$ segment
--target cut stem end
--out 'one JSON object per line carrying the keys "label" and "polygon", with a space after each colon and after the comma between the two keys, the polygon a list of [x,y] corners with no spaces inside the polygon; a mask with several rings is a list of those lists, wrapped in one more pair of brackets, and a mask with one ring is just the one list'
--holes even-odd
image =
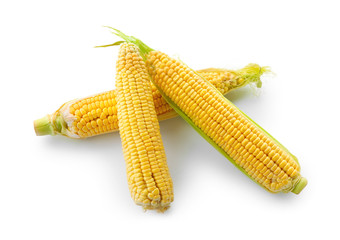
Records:
{"label": "cut stem end", "polygon": [[34,122],[34,126],[35,132],[37,136],[50,135],[55,135],[54,129],[50,120],[49,116],[48,115],[44,117],[36,120]]}
{"label": "cut stem end", "polygon": [[297,184],[292,191],[293,193],[298,194],[304,189],[308,182],[306,178],[302,177],[298,183]]}

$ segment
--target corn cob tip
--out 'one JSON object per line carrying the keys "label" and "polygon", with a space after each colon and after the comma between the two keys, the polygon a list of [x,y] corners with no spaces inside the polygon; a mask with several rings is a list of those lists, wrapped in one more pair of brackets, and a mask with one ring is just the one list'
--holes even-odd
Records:
{"label": "corn cob tip", "polygon": [[55,135],[55,133],[54,129],[50,120],[50,118],[48,115],[44,117],[36,120],[34,122],[34,129],[37,136],[50,135]]}
{"label": "corn cob tip", "polygon": [[159,213],[164,213],[171,207],[168,205],[166,206],[161,206],[156,208],[148,206],[142,206],[144,212],[147,212],[149,210],[155,210]]}
{"label": "corn cob tip", "polygon": [[308,182],[306,178],[302,177],[298,183],[297,184],[292,191],[293,193],[298,194],[304,189]]}
{"label": "corn cob tip", "polygon": [[138,46],[140,53],[143,59],[146,60],[146,55],[150,52],[155,50],[153,49],[148,46],[143,42],[139,39],[133,36],[129,36],[116,29],[109,26],[103,26],[110,29],[111,29],[113,34],[114,34],[123,39],[125,41],[118,41],[112,44],[103,45],[99,46],[96,46],[96,48],[100,47],[104,47],[115,46],[119,45],[125,42],[130,43],[132,43]]}
{"label": "corn cob tip", "polygon": [[271,69],[267,66],[261,67],[261,66],[257,64],[252,63],[250,64],[249,64],[245,67],[241,69],[235,71],[235,72],[239,77],[240,78],[244,79],[244,83],[241,87],[249,83],[255,83],[257,88],[261,88],[262,86],[261,76],[265,73],[272,73]]}

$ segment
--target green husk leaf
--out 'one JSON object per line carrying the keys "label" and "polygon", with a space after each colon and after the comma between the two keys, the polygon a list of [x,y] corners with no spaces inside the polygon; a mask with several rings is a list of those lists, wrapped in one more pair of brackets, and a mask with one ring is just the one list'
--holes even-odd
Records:
{"label": "green husk leaf", "polygon": [[146,60],[146,57],[149,53],[150,52],[155,50],[153,49],[148,46],[143,42],[137,38],[132,36],[129,36],[116,29],[109,26],[103,26],[112,30],[112,33],[123,39],[125,41],[119,41],[112,44],[105,45],[99,46],[97,47],[103,47],[116,46],[121,44],[125,42],[130,43],[137,45],[140,51],[140,53],[144,60]]}
{"label": "green husk leaf", "polygon": [[241,87],[251,82],[251,83],[255,83],[257,88],[261,88],[262,86],[261,76],[265,73],[271,73],[270,67],[266,66],[262,67],[257,64],[252,63],[250,64],[249,64],[245,67],[241,69],[234,71],[236,75],[244,79],[244,84],[241,85],[240,88]]}
{"label": "green husk leaf", "polygon": [[126,41],[118,41],[112,44],[104,45],[95,46],[95,48],[108,47],[113,46],[117,46],[125,42]]}

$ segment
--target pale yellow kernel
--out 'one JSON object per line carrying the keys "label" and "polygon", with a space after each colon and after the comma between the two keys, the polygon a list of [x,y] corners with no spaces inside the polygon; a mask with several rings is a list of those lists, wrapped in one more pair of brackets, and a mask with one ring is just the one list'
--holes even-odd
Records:
{"label": "pale yellow kernel", "polygon": [[84,126],[85,124],[86,126],[86,121],[83,119],[81,119],[80,122],[80,124]]}
{"label": "pale yellow kernel", "polygon": [[268,155],[271,151],[271,149],[267,144],[266,150],[265,148],[264,153]]}
{"label": "pale yellow kernel", "polygon": [[96,128],[97,126],[97,125],[96,121],[92,120],[94,121],[91,121],[91,124],[92,128]]}
{"label": "pale yellow kernel", "polygon": [[79,136],[84,136],[86,134],[81,130],[78,131]]}
{"label": "pale yellow kernel", "polygon": [[281,173],[281,170],[278,166],[274,172],[275,175],[279,175],[277,174]]}
{"label": "pale yellow kernel", "polygon": [[247,162],[251,162],[254,158],[254,156],[253,155],[249,155],[246,159]]}
{"label": "pale yellow kernel", "polygon": [[280,155],[279,158],[275,161],[277,165],[278,164],[279,165],[283,160],[283,159]]}
{"label": "pale yellow kernel", "polygon": [[89,130],[85,125],[82,129],[83,133],[84,132],[90,131]]}
{"label": "pale yellow kernel", "polygon": [[71,106],[76,110],[80,108],[78,104],[76,103]]}
{"label": "pale yellow kernel", "polygon": [[95,102],[95,106],[96,108],[100,108],[100,101],[99,100]]}
{"label": "pale yellow kernel", "polygon": [[291,166],[288,162],[283,168],[283,169],[286,173]]}
{"label": "pale yellow kernel", "polygon": [[264,167],[265,171],[263,173],[264,176],[268,177],[271,172],[271,170],[266,167]]}
{"label": "pale yellow kernel", "polygon": [[104,120],[105,118],[106,120],[106,116],[107,116],[103,111],[100,116],[100,118]]}
{"label": "pale yellow kernel", "polygon": [[281,184],[283,185],[281,186],[284,186],[288,184],[290,182],[286,179],[284,179]]}
{"label": "pale yellow kernel", "polygon": [[259,159],[261,159],[263,157],[264,153],[263,151],[259,151],[259,152],[260,153],[256,154],[256,158]]}
{"label": "pale yellow kernel", "polygon": [[248,128],[245,127],[247,126],[242,127],[247,129],[244,131],[244,136],[247,137],[251,132],[252,131]]}
{"label": "pale yellow kernel", "polygon": [[265,179],[261,173],[259,173],[259,175],[257,177],[257,181],[262,184]]}
{"label": "pale yellow kernel", "polygon": [[[243,134],[241,132],[237,130],[236,134],[234,136],[235,139],[237,139]],[[235,127],[235,129],[236,129],[236,128]]]}
{"label": "pale yellow kernel", "polygon": [[113,112],[112,107],[109,107],[108,109],[108,113],[109,115],[113,115]]}
{"label": "pale yellow kernel", "polygon": [[257,146],[253,145],[249,148],[249,152],[252,153],[255,151],[256,147]]}
{"label": "pale yellow kernel", "polygon": [[237,143],[234,148],[236,151],[240,149],[242,145],[240,144],[242,143],[237,142]]}
{"label": "pale yellow kernel", "polygon": [[259,147],[258,149],[257,147],[253,153],[254,156],[258,155],[258,154],[260,151]]}
{"label": "pale yellow kernel", "polygon": [[[270,168],[273,172],[279,167],[277,165],[273,164],[274,165]],[[269,165],[272,161],[268,164]],[[268,167],[269,167],[269,166],[268,165]]]}
{"label": "pale yellow kernel", "polygon": [[70,106],[69,110],[70,114],[74,114],[75,110],[76,109],[72,106]]}
{"label": "pale yellow kernel", "polygon": [[[102,126],[99,126],[95,129],[98,129],[98,132],[101,133],[103,132],[103,130]],[[100,119],[99,118],[99,120],[100,120]],[[98,120],[97,119],[97,121],[98,121]]]}
{"label": "pale yellow kernel", "polygon": [[263,163],[259,163],[257,167],[255,168],[259,171],[262,170],[264,166]]}
{"label": "pale yellow kernel", "polygon": [[109,96],[106,96],[106,100],[104,100],[104,106],[105,108],[109,107],[108,101],[107,100]]}
{"label": "pale yellow kernel", "polygon": [[270,186],[271,182],[270,179],[267,179],[262,183],[266,186]]}
{"label": "pale yellow kernel", "polygon": [[238,120],[237,120],[233,123],[234,127],[238,128],[237,127],[240,125],[240,121]]}
{"label": "pale yellow kernel", "polygon": [[278,183],[271,183],[270,188],[272,190],[276,190],[277,184]]}
{"label": "pale yellow kernel", "polygon": [[101,126],[99,127],[103,126],[103,124],[102,119],[97,119],[97,121],[96,121],[98,126]]}
{"label": "pale yellow kernel", "polygon": [[272,151],[271,151],[268,153],[268,157],[270,158],[274,158],[272,157],[276,154],[274,150]]}
{"label": "pale yellow kernel", "polygon": [[289,167],[288,171],[287,169],[287,174],[290,175],[293,173],[294,169],[293,167]]}
{"label": "pale yellow kernel", "polygon": [[[242,145],[245,146],[249,143],[249,140],[248,139],[244,139],[242,142]],[[245,148],[248,149],[249,149],[250,146],[249,146],[247,147]]]}
{"label": "pale yellow kernel", "polygon": [[83,108],[85,111],[86,113],[88,110],[88,105],[86,103],[83,107]]}
{"label": "pale yellow kernel", "polygon": [[251,142],[250,142],[246,139],[243,141],[247,140],[248,142],[244,145],[246,149],[251,149],[249,148],[253,147],[252,150],[253,153],[256,149],[257,148],[253,145],[252,144]]}
{"label": "pale yellow kernel", "polygon": [[80,117],[81,115],[81,113],[79,109],[75,110],[75,114],[74,112],[75,115]]}
{"label": "pale yellow kernel", "polygon": [[236,139],[232,138],[228,141],[228,145],[232,146],[231,145],[236,141],[234,140]]}
{"label": "pale yellow kernel", "polygon": [[89,116],[87,115],[89,114],[85,114],[84,116],[83,114],[83,120],[84,118],[85,122],[89,122],[90,120]]}
{"label": "pale yellow kernel", "polygon": [[271,172],[267,175],[268,180],[269,179],[272,179],[274,175],[270,170],[267,170]]}
{"label": "pale yellow kernel", "polygon": [[251,132],[247,137],[252,143],[253,141],[253,144],[256,144],[254,142],[257,138],[257,135]]}
{"label": "pale yellow kernel", "polygon": [[283,169],[286,165],[287,163],[284,159],[279,165],[279,167]]}
{"label": "pale yellow kernel", "polygon": [[295,168],[294,171],[289,175],[293,178],[295,178],[298,174],[298,172]]}
{"label": "pale yellow kernel", "polygon": [[108,119],[109,123],[113,123],[114,122],[114,118],[111,116],[109,116]]}
{"label": "pale yellow kernel", "polygon": [[79,121],[77,124],[77,128],[80,129],[83,127],[83,123],[82,125]]}
{"label": "pale yellow kernel", "polygon": [[258,137],[254,140],[254,144],[258,146],[256,147],[260,147],[260,149],[263,144],[264,143],[263,140],[262,140]]}
{"label": "pale yellow kernel", "polygon": [[252,163],[255,168],[257,168],[257,167],[261,162],[256,159],[256,158],[252,158],[254,159]]}
{"label": "pale yellow kernel", "polygon": [[281,172],[279,172],[278,176],[279,180],[281,177],[282,179],[285,174],[285,172],[281,170]]}
{"label": "pale yellow kernel", "polygon": [[86,114],[86,110],[85,112],[84,108],[81,108],[80,111],[81,115],[82,115]]}

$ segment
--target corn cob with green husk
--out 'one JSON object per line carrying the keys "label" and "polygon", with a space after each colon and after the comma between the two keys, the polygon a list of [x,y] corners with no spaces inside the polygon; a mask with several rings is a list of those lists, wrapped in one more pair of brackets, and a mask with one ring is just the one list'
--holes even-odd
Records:
{"label": "corn cob with green husk", "polygon": [[162,141],[160,131],[159,124],[152,95],[150,78],[147,71],[145,63],[140,55],[138,47],[131,43],[123,43],[120,48],[117,64],[116,87],[116,96],[118,115],[120,133],[126,166],[129,187],[131,195],[136,204],[143,206],[144,209],[155,209],[159,211],[165,211],[173,200],[173,186],[166,160],[165,152]]}
{"label": "corn cob with green husk", "polygon": [[137,45],[146,63],[152,81],[169,105],[199,133],[203,137],[238,168],[249,177],[267,190],[273,193],[284,192],[292,192],[297,194],[307,185],[307,180],[300,175],[300,166],[296,158],[284,147],[268,133],[254,122],[222,95],[212,84],[183,63],[170,57],[162,52],[154,50],[135,37],[128,36],[113,28],[114,33],[126,41]]}
{"label": "corn cob with green husk", "polygon": [[[55,112],[35,121],[34,126],[37,135],[62,135],[73,138],[85,138],[95,136],[101,134],[113,132],[118,130],[118,125],[116,95],[116,90],[112,90],[103,93],[95,94],[91,96],[70,101],[64,104]],[[261,87],[261,82],[260,77],[268,69],[255,64],[250,64],[245,67],[236,71],[213,68],[200,70],[196,71],[207,80],[211,82],[223,95],[235,89],[237,89],[251,83],[256,85],[257,87]],[[177,116],[176,112],[168,104],[158,91],[154,85],[151,85],[154,104],[156,108],[156,112],[160,121]]]}

